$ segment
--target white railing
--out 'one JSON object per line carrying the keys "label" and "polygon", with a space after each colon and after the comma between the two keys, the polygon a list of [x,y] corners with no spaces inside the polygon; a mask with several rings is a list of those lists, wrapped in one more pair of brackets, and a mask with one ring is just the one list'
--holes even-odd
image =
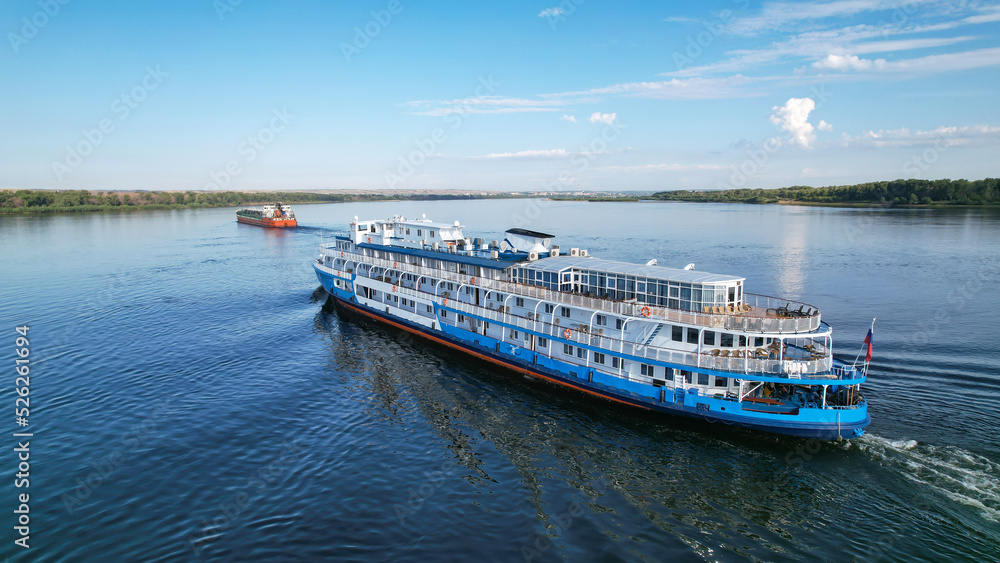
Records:
{"label": "white railing", "polygon": [[[451,311],[539,333],[555,341],[589,345],[613,353],[630,355],[639,358],[685,366],[706,368],[714,370],[747,374],[771,375],[793,379],[853,379],[853,373],[842,370],[831,372],[832,360],[829,356],[817,359],[734,357],[713,356],[709,353],[701,353],[643,344],[642,340],[635,342],[602,334],[590,333],[588,326],[577,323],[567,326],[547,322],[530,314],[521,316],[476,305],[448,297],[445,305],[443,295],[410,287],[401,282],[395,286],[383,281],[395,289],[382,290],[383,302],[387,294],[435,300]],[[448,324],[457,325],[457,319],[448,319]],[[472,323],[467,322],[468,328],[474,331]],[[753,353],[754,349],[750,348],[744,353]]]}
{"label": "white railing", "polygon": [[[767,312],[787,305],[808,306],[797,302],[746,293],[748,304],[754,305],[750,312],[718,314],[697,312],[654,306],[636,302],[615,301],[550,290],[542,287],[506,281],[488,279],[470,274],[448,271],[363,255],[349,250],[338,250],[336,241],[320,245],[325,254],[406,273],[431,277],[438,279],[555,303],[576,306],[622,316],[641,317],[710,328],[757,333],[792,334],[811,332],[820,327],[820,315],[818,311],[807,317],[769,317]],[[466,267],[457,263],[458,268]]]}

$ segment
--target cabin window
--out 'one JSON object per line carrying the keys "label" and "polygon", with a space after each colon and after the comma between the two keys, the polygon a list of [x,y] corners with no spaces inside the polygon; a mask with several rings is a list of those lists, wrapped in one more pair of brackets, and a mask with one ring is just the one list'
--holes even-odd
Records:
{"label": "cabin window", "polygon": [[464,315],[459,314],[458,317],[458,321],[459,323],[463,323],[465,320],[465,319]]}
{"label": "cabin window", "polygon": [[550,304],[545,304],[544,306],[544,310],[546,314],[550,314],[554,311],[554,306]]}
{"label": "cabin window", "polygon": [[607,324],[607,320],[605,316],[600,314],[599,314],[597,315],[596,316],[595,321],[597,325],[605,325]]}
{"label": "cabin window", "polygon": [[548,344],[548,340],[545,338],[541,338],[541,336],[538,340],[538,347],[543,348],[547,348]]}
{"label": "cabin window", "polygon": [[711,331],[705,331],[703,334],[703,344],[711,346],[715,346],[715,332]]}
{"label": "cabin window", "polygon": [[720,346],[723,347],[729,347],[729,348],[733,347],[734,337],[733,339],[733,334],[729,333],[721,333],[721,339]]}
{"label": "cabin window", "polygon": [[612,367],[618,369],[616,368],[620,368],[620,358],[616,357],[612,357]]}
{"label": "cabin window", "polygon": [[724,377],[715,377],[715,378],[714,382],[716,387],[727,387],[728,385],[728,378]]}
{"label": "cabin window", "polygon": [[698,344],[698,330],[693,328],[687,328],[687,343],[692,344]]}
{"label": "cabin window", "polygon": [[598,364],[604,364],[605,362],[605,355],[602,353],[595,352],[594,355],[594,362]]}
{"label": "cabin window", "polygon": [[433,308],[431,305],[427,305],[426,307],[426,311],[429,313],[433,312]]}
{"label": "cabin window", "polygon": [[517,298],[515,298],[515,303],[517,307],[524,307],[524,299],[519,297]]}
{"label": "cabin window", "polygon": [[764,338],[762,337],[755,337],[754,342],[754,346],[757,347],[762,347],[764,344]]}
{"label": "cabin window", "polygon": [[570,316],[570,309],[567,307],[561,307],[561,316],[567,318],[571,317]]}
{"label": "cabin window", "polygon": [[683,340],[684,328],[680,326],[672,326],[672,340],[678,342],[682,342]]}
{"label": "cabin window", "polygon": [[652,377],[654,372],[654,367],[650,365],[645,364],[641,364],[640,372],[642,376],[647,376]]}
{"label": "cabin window", "polygon": [[565,344],[563,346],[563,351],[565,355],[567,355],[572,356],[573,352],[573,348],[571,345]]}
{"label": "cabin window", "polygon": [[435,236],[435,231],[431,230],[430,232],[429,230],[429,236],[430,238],[434,238]]}
{"label": "cabin window", "polygon": [[418,229],[417,232],[417,236],[422,236],[422,230]]}
{"label": "cabin window", "polygon": [[577,357],[581,359],[586,359],[587,355],[587,350],[581,347],[577,349]]}
{"label": "cabin window", "polygon": [[698,376],[698,385],[705,385],[705,386],[709,385],[709,375],[704,373],[699,373]]}
{"label": "cabin window", "polygon": [[406,235],[410,235],[410,229],[408,228],[406,228],[405,233]]}
{"label": "cabin window", "polygon": [[518,339],[519,338],[519,334],[517,330],[511,330],[510,334],[510,338],[514,339]]}
{"label": "cabin window", "polygon": [[624,321],[621,319],[616,319],[616,329],[620,330],[621,329],[622,329],[624,325]]}
{"label": "cabin window", "polygon": [[442,310],[441,312],[441,316],[442,318],[446,318],[447,316],[447,310]]}
{"label": "cabin window", "polygon": [[693,373],[689,371],[685,370],[681,370],[681,372],[680,372],[684,378],[686,384],[692,384],[693,382]]}
{"label": "cabin window", "polygon": [[743,335],[739,336],[739,346],[742,347],[746,347],[747,345],[747,337]]}

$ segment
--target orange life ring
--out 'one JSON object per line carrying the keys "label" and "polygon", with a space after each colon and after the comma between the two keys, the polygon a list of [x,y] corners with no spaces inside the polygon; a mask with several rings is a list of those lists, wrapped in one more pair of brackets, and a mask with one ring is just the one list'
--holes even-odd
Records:
{"label": "orange life ring", "polygon": [[340,253],[341,257],[344,257],[345,253],[343,251]]}
{"label": "orange life ring", "polygon": [[641,313],[643,317],[649,317],[650,315],[650,310],[648,307],[644,307],[641,309]]}
{"label": "orange life ring", "polygon": [[571,338],[572,334],[572,330],[568,328],[566,328],[563,333],[565,338]]}
{"label": "orange life ring", "polygon": [[472,277],[470,281],[471,284],[476,284],[476,278],[474,277]]}
{"label": "orange life ring", "polygon": [[448,298],[444,298],[443,301],[443,305],[447,305],[448,303]]}
{"label": "orange life ring", "polygon": [[372,243],[372,238],[370,237],[368,237],[368,243]]}
{"label": "orange life ring", "polygon": [[396,262],[393,263],[393,268],[398,268],[398,263]]}
{"label": "orange life ring", "polygon": [[397,290],[397,286],[393,285],[392,288],[393,292],[396,292]]}

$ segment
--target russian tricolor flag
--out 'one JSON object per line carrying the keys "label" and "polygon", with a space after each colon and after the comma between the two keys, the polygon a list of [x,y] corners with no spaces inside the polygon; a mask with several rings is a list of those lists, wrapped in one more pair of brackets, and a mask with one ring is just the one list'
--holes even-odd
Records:
{"label": "russian tricolor flag", "polygon": [[866,359],[865,358],[866,363],[870,362],[872,358],[873,348],[873,332],[870,328],[864,341],[867,346]]}

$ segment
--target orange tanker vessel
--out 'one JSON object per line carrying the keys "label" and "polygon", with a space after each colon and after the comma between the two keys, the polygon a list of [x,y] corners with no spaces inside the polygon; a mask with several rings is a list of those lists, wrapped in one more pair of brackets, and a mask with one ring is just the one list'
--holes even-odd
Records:
{"label": "orange tanker vessel", "polygon": [[254,208],[244,208],[237,211],[237,222],[266,227],[282,228],[289,227],[297,227],[297,222],[294,213],[289,205],[283,205],[279,202],[274,205],[264,205],[262,209]]}

